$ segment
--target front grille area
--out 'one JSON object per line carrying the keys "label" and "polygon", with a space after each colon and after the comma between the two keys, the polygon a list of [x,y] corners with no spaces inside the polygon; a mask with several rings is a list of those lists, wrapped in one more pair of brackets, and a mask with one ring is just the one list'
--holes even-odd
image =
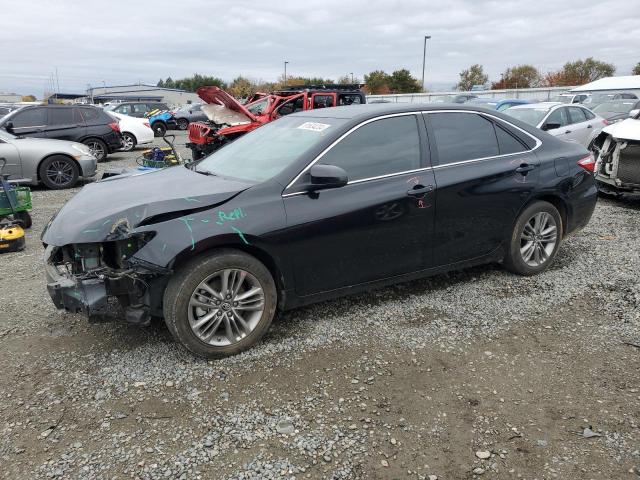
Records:
{"label": "front grille area", "polygon": [[618,166],[617,176],[621,182],[625,183],[640,184],[640,145],[629,145],[621,151]]}

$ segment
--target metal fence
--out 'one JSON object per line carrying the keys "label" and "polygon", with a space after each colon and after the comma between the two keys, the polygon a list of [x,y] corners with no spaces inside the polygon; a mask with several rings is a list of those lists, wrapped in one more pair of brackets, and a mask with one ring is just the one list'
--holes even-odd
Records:
{"label": "metal fence", "polygon": [[368,95],[367,102],[378,101],[384,101],[398,103],[427,103],[435,101],[446,96],[452,96],[469,93],[481,98],[487,98],[508,99],[517,98],[531,100],[545,101],[560,93],[570,90],[575,87],[547,87],[541,88],[506,89],[500,90],[487,90],[467,92],[455,91],[406,94]]}

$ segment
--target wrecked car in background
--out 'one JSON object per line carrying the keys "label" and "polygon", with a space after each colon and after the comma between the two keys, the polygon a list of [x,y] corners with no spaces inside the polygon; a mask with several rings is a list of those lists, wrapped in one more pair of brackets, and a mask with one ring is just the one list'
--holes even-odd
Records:
{"label": "wrecked car in background", "polygon": [[211,153],[230,141],[269,122],[292,113],[312,109],[361,104],[366,103],[366,98],[359,85],[330,85],[310,86],[291,86],[271,94],[257,93],[250,97],[246,103],[242,104],[232,96],[218,87],[210,86],[197,88],[197,93],[207,104],[202,106],[202,112],[209,118],[208,122],[194,122],[189,125],[189,142],[185,145],[191,149],[193,161],[198,160]]}
{"label": "wrecked car in background", "polygon": [[589,147],[595,157],[594,175],[600,191],[606,194],[635,193],[640,193],[640,108],[629,111],[629,118],[605,127],[600,134],[596,136]]}

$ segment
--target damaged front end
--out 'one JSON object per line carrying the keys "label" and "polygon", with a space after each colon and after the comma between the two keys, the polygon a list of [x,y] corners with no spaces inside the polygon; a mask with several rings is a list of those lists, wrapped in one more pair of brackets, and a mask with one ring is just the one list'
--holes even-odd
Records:
{"label": "damaged front end", "polygon": [[589,148],[594,154],[596,162],[594,170],[594,174],[600,190],[605,192],[620,193],[628,192],[635,193],[640,192],[640,120],[631,118],[605,128],[591,143]]}
{"label": "damaged front end", "polygon": [[118,240],[105,241],[100,243],[82,243],[66,245],[61,247],[50,245],[45,249],[45,267],[49,294],[57,307],[75,313],[84,313],[92,322],[112,318],[118,311],[124,311],[124,318],[129,323],[140,325],[147,325],[160,306],[158,298],[153,298],[154,284],[163,281],[169,270],[132,257],[152,238],[153,234],[145,233]]}

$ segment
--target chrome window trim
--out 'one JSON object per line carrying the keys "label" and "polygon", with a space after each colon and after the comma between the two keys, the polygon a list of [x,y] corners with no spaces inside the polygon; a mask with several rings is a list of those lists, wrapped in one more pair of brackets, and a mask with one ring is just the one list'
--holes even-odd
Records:
{"label": "chrome window trim", "polygon": [[[349,181],[347,185],[356,184],[411,173],[430,170],[436,170],[442,168],[478,162],[516,155],[527,154],[536,150],[542,145],[542,141],[538,138],[519,127],[490,113],[474,110],[449,109],[445,110],[436,110],[404,112],[380,116],[369,119],[351,128],[328,146],[313,160],[285,187],[285,191],[291,187],[298,179],[316,163],[332,148],[344,138],[362,126],[377,120],[401,116],[425,114],[452,113],[469,113],[482,115],[490,117],[496,121],[505,123],[533,139],[536,143],[533,148],[520,152],[472,159],[449,163],[442,165],[434,165],[427,167],[373,177]],[[284,193],[280,196],[284,198],[309,193],[306,191],[298,191],[296,192]]]}
{"label": "chrome window trim", "polygon": [[[291,187],[294,183],[298,181],[300,177],[322,158],[325,154],[346,137],[361,127],[368,124],[381,119],[412,115],[417,116],[420,112],[415,111],[413,112],[405,112],[383,115],[366,120],[353,127],[336,139],[319,154],[303,169],[294,178],[285,188],[285,191]],[[293,192],[281,195],[284,196],[289,196],[300,193],[307,193],[306,191],[304,192]],[[353,182],[361,182],[370,179],[360,179]],[[402,173],[400,172],[387,175],[398,175]]]}

